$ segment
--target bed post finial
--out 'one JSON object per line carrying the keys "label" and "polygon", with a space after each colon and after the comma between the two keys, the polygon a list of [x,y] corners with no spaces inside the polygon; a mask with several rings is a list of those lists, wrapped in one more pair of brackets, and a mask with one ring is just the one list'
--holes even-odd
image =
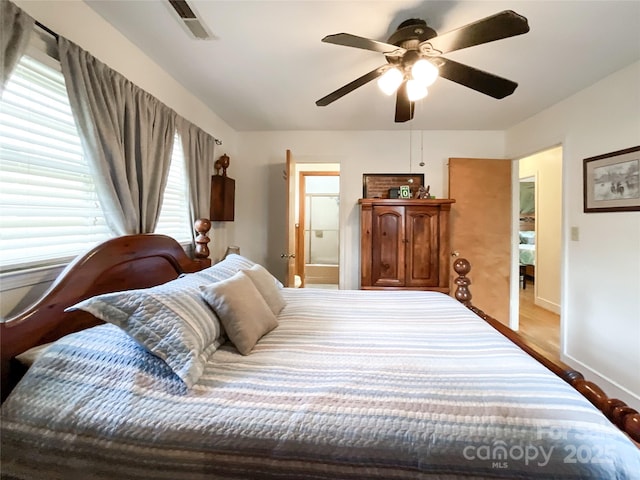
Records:
{"label": "bed post finial", "polygon": [[470,272],[471,267],[469,261],[464,258],[457,258],[453,264],[453,269],[459,276],[453,281],[457,286],[455,293],[455,298],[466,306],[470,306],[472,296],[468,287],[471,283],[471,280],[465,276]]}
{"label": "bed post finial", "polygon": [[205,218],[195,220],[194,227],[197,234],[195,241],[196,245],[194,255],[197,258],[208,258],[210,253],[208,246],[210,239],[207,234],[211,227],[211,221]]}

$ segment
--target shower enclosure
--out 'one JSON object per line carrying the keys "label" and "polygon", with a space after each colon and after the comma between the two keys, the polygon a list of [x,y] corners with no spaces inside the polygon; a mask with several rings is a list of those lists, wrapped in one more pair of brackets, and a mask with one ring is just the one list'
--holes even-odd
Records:
{"label": "shower enclosure", "polygon": [[301,211],[303,230],[304,260],[304,286],[323,285],[337,285],[339,281],[339,175],[311,175],[305,174],[302,184],[302,192],[303,207]]}

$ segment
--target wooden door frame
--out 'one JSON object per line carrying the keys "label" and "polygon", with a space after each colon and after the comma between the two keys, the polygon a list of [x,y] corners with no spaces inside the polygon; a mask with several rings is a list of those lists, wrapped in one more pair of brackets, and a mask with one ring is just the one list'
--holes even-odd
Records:
{"label": "wooden door frame", "polygon": [[295,283],[295,257],[291,259],[292,252],[295,256],[295,247],[296,235],[294,223],[295,209],[295,167],[296,163],[291,152],[288,148],[286,151],[285,178],[287,185],[286,203],[287,207],[286,216],[286,233],[285,246],[286,250],[280,257],[287,256],[286,260],[287,264],[285,281],[284,284],[288,287],[294,287]]}
{"label": "wooden door frame", "polygon": [[[340,176],[340,171],[299,171],[298,180],[298,221],[296,224],[296,272],[300,277],[302,282],[301,287],[305,286],[305,268],[306,262],[305,253],[304,236],[306,216],[306,176]],[[340,193],[338,190],[338,198]]]}

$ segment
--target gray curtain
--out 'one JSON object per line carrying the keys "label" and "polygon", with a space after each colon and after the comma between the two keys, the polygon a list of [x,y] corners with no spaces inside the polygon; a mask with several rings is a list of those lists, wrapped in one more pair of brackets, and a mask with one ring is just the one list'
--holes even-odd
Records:
{"label": "gray curtain", "polygon": [[175,130],[175,112],[116,72],[67,39],[59,37],[60,60],[73,114],[77,124],[84,151],[89,163],[106,219],[114,233],[118,235],[154,232],[168,175]]}
{"label": "gray curtain", "polygon": [[180,117],[177,121],[176,125],[182,141],[186,167],[188,176],[189,188],[190,218],[192,223],[199,218],[210,218],[210,193],[211,177],[214,172],[214,162],[215,138],[208,134],[198,127]]}
{"label": "gray curtain", "polygon": [[33,18],[28,15],[13,3],[6,0],[0,0],[0,94],[2,94],[5,85],[11,73],[19,61],[27,46],[35,22]]}

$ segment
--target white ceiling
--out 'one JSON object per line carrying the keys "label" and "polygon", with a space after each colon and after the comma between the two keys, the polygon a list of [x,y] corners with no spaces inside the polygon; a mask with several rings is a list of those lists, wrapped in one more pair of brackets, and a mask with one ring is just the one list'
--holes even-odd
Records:
{"label": "white ceiling", "polygon": [[[185,31],[166,0],[84,0],[95,10],[207,105],[232,128],[239,131],[268,130],[390,130],[394,129],[435,130],[502,130],[527,118],[618,70],[640,59],[640,1],[519,0],[515,1],[373,1],[301,0],[297,1],[189,0],[190,5],[214,35],[213,40],[196,40]],[[431,87],[429,96],[416,104],[415,120],[402,124],[394,123],[395,98],[383,95],[372,81],[326,107],[317,107],[314,101],[386,62],[382,54],[320,42],[325,35],[344,32],[385,42],[401,22],[409,18],[422,18],[440,34],[507,9],[514,10],[528,19],[531,30],[526,34],[450,53],[446,57],[518,82],[519,86],[511,96],[497,100],[441,78]]]}

